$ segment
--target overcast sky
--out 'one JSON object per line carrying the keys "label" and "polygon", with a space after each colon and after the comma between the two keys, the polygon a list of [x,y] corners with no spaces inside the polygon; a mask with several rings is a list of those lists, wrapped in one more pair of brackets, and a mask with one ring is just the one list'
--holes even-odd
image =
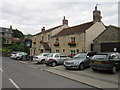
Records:
{"label": "overcast sky", "polygon": [[12,25],[14,30],[16,28],[21,31],[25,34],[30,34],[35,35],[33,34],[39,33],[42,27],[45,26],[46,29],[48,29],[62,24],[62,21],[64,15],[69,22],[69,26],[73,26],[88,22],[93,20],[93,11],[95,7],[96,4],[101,4],[97,6],[99,7],[98,8],[101,12],[102,18],[102,22],[106,25],[113,25],[118,26],[118,1],[120,0],[0,0],[0,9],[1,7],[0,16],[0,27],[4,27],[9,28],[10,25]]}

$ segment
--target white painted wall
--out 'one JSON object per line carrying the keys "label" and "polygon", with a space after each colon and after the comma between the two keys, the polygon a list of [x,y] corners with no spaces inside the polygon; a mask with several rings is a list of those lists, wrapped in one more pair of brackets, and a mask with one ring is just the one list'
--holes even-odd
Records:
{"label": "white painted wall", "polygon": [[91,49],[91,44],[92,44],[94,39],[106,29],[102,22],[97,22],[87,30],[86,31],[86,38],[85,45],[86,51],[90,51]]}

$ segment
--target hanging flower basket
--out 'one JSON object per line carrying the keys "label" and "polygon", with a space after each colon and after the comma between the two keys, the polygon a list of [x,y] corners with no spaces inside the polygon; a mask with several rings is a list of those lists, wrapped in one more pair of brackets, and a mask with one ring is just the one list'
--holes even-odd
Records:
{"label": "hanging flower basket", "polygon": [[55,41],[54,46],[59,46],[59,44],[60,43],[56,42]]}
{"label": "hanging flower basket", "polygon": [[36,42],[33,42],[33,44],[36,44]]}
{"label": "hanging flower basket", "polygon": [[40,43],[43,43],[43,40],[41,40]]}
{"label": "hanging flower basket", "polygon": [[67,56],[73,58],[75,55],[74,54],[71,54]]}
{"label": "hanging flower basket", "polygon": [[68,45],[72,46],[76,46],[76,43],[74,41],[70,41],[69,43],[68,41]]}

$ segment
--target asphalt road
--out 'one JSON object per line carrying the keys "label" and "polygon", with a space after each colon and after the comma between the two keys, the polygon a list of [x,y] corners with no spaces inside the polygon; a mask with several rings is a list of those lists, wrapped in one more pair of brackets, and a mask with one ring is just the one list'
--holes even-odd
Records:
{"label": "asphalt road", "polygon": [[75,81],[73,81],[69,79],[59,76],[56,75],[48,72],[47,71],[43,71],[35,68],[33,68],[26,64],[21,63],[15,60],[11,59],[8,57],[2,57],[2,70],[0,67],[0,72],[2,72],[2,88],[93,88],[89,86]]}

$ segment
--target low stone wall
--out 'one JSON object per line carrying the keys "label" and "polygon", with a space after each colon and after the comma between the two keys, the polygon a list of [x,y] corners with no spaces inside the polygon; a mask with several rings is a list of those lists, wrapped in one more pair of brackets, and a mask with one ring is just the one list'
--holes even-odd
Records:
{"label": "low stone wall", "polygon": [[0,52],[0,56],[9,57],[10,56],[10,52],[4,51],[1,53]]}

